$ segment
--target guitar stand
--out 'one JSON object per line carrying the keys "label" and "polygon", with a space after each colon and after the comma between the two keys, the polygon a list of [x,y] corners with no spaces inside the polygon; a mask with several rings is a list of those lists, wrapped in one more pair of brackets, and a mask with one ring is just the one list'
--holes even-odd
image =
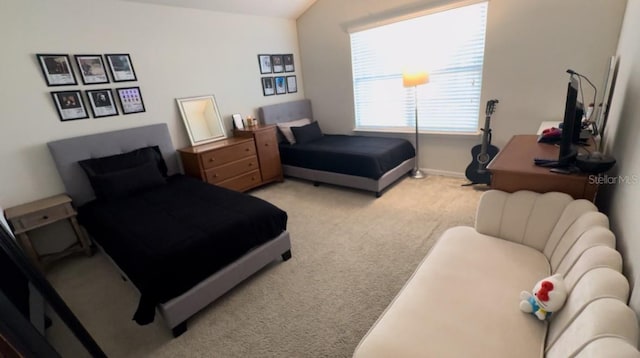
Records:
{"label": "guitar stand", "polygon": [[489,183],[485,183],[473,182],[469,182],[471,183],[461,184],[462,188],[463,187],[469,186],[482,184],[487,185],[489,185]]}

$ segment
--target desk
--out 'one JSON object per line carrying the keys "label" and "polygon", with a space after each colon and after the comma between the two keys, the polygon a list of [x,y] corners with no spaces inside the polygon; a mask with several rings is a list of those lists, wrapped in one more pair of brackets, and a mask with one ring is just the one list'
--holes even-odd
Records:
{"label": "desk", "polygon": [[520,190],[529,190],[541,193],[555,191],[567,193],[576,199],[585,199],[594,201],[597,190],[597,184],[590,182],[588,174],[563,174],[551,173],[548,168],[535,166],[532,158],[558,158],[559,147],[543,143],[537,143],[537,135],[515,135],[489,164],[487,168],[492,173],[491,188],[508,192],[514,192]]}

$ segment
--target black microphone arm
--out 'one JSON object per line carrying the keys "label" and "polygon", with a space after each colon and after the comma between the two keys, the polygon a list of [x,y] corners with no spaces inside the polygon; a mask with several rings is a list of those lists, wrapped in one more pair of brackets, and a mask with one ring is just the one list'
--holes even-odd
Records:
{"label": "black microphone arm", "polygon": [[[568,69],[565,71],[571,75],[575,75],[579,77],[580,80],[580,78],[584,78],[590,85],[593,88],[594,92],[594,99],[593,103],[595,108],[597,96],[597,90],[594,84],[585,76],[571,69]],[[590,117],[593,113],[593,111],[587,119],[590,123],[591,121]],[[581,90],[582,92],[582,87]]]}

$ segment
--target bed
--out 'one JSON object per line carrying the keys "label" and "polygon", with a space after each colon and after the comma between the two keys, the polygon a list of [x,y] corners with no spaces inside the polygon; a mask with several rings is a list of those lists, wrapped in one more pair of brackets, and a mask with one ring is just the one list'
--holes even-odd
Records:
{"label": "bed", "polygon": [[[153,321],[156,308],[175,337],[187,330],[187,319],[245,279],[276,259],[288,260],[291,256],[289,234],[286,230],[286,213],[263,200],[208,184],[180,174],[178,160],[165,123],[65,139],[47,143],[67,192],[78,209],[78,218],[97,244],[141,294],[134,318],[140,325]],[[104,158],[118,158],[135,153],[135,158],[140,158],[139,151],[154,158],[152,164],[147,163],[134,169],[154,167],[153,171],[167,176],[138,191],[122,191],[121,184],[125,187],[150,180],[147,174],[141,180],[116,181],[116,187],[95,184],[100,176],[92,177],[86,166],[105,165]],[[115,193],[127,194],[104,198],[105,193]]]}
{"label": "bed", "polygon": [[[397,138],[339,135],[325,135],[301,143],[289,144],[286,138],[280,138],[279,146],[284,175],[312,181],[316,184],[325,183],[338,185],[375,192],[376,197],[380,197],[383,191],[414,168],[415,158],[415,150],[409,141]],[[308,119],[313,122],[313,118],[310,101],[306,99],[267,106],[259,107],[259,115],[263,123],[279,125],[303,119]]]}

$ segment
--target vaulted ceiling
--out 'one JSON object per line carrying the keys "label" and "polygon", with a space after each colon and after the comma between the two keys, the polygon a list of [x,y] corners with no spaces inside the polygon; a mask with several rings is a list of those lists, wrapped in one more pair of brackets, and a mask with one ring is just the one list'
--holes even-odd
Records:
{"label": "vaulted ceiling", "polygon": [[296,19],[306,11],[316,0],[122,0],[125,1],[163,5],[223,12],[236,13],[260,16]]}

